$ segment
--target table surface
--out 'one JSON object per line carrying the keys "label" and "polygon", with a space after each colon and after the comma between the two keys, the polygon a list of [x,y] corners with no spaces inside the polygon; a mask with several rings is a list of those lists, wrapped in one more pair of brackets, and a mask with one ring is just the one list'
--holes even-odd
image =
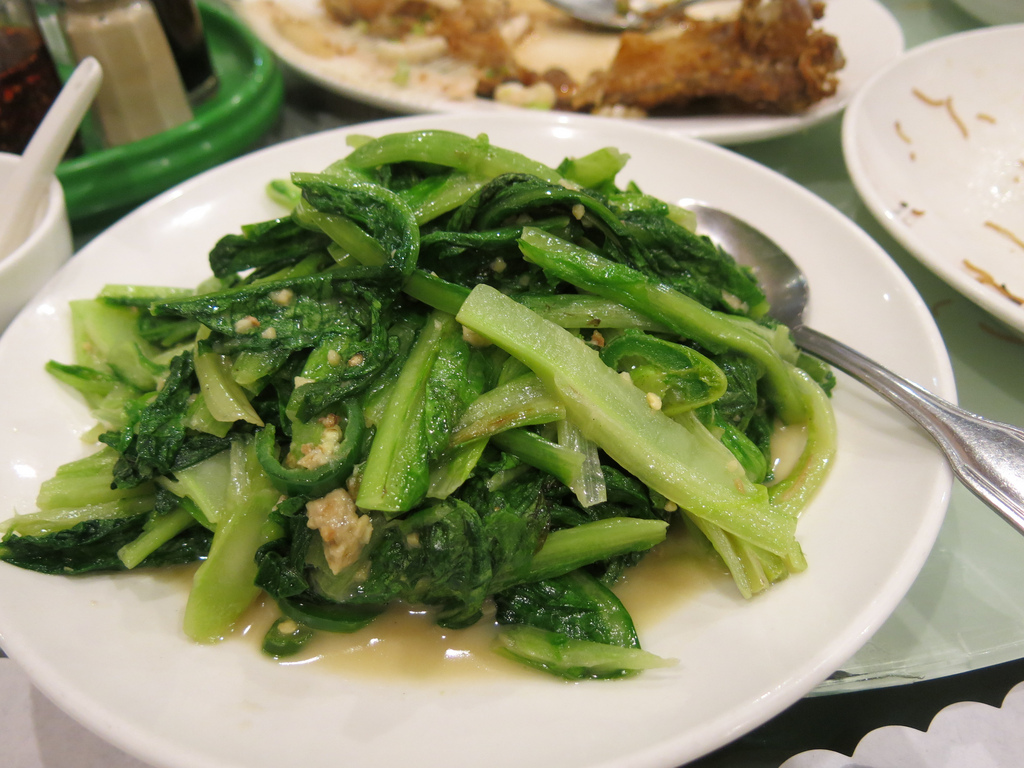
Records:
{"label": "table surface", "polygon": [[[998,707],[1009,690],[1024,679],[1024,539],[961,486],[957,485],[938,541],[918,580],[889,620],[841,670],[815,692],[758,729],[691,765],[701,768],[775,768],[794,755],[812,749],[829,749],[849,756],[863,736],[879,726],[901,724],[924,730],[942,707],[960,701],[978,701]],[[779,171],[819,195],[857,223],[886,250],[911,279],[934,314],[952,360],[961,406],[984,416],[1024,426],[1024,397],[1018,373],[1024,361],[1024,343],[924,268],[883,230],[860,200],[847,173],[840,148],[841,116],[814,127],[790,136],[734,147],[735,151]],[[0,762],[7,768],[141,768],[143,764],[108,745],[72,721],[44,698],[12,662],[0,661]],[[258,142],[261,147],[325,129],[392,116],[386,112],[347,100],[286,72],[285,106],[278,124]],[[882,0],[901,24],[907,49],[945,35],[983,26],[949,0]],[[81,242],[92,233],[75,233]]]}

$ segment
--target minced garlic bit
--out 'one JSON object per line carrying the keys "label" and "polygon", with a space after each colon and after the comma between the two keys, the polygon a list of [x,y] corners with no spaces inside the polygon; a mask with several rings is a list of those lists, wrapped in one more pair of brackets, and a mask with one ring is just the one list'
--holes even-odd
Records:
{"label": "minced garlic bit", "polygon": [[238,334],[244,334],[253,332],[260,327],[260,321],[255,317],[250,315],[240,319],[234,323],[234,331]]}
{"label": "minced garlic bit", "polygon": [[285,619],[277,624],[277,631],[283,635],[291,635],[298,631],[299,628],[297,623],[291,619]]}
{"label": "minced garlic bit", "polygon": [[327,363],[333,367],[339,366],[341,364],[342,360],[341,354],[335,349],[330,349],[327,354]]}
{"label": "minced garlic bit", "polygon": [[662,406],[662,400],[660,396],[653,392],[647,392],[646,397],[648,404],[653,410],[661,410]]}
{"label": "minced garlic bit", "polygon": [[666,512],[673,512],[677,511],[679,507],[676,503],[671,501],[667,501],[663,508]]}
{"label": "minced garlic bit", "polygon": [[293,381],[294,387],[298,388],[307,384],[313,383],[316,380],[300,376],[296,376]]}
{"label": "minced garlic bit", "polygon": [[317,469],[328,464],[337,453],[343,436],[336,414],[328,414],[319,420],[323,428],[319,442],[315,445],[310,443],[304,444],[300,447],[302,455],[296,462],[296,466],[311,470]]}
{"label": "minced garlic bit", "polygon": [[462,336],[464,341],[471,346],[478,348],[484,348],[490,346],[491,342],[475,331],[465,326],[462,326]]}
{"label": "minced garlic bit", "polygon": [[504,272],[507,267],[507,262],[501,257],[496,257],[491,263],[490,267],[492,271],[499,274]]}
{"label": "minced garlic bit", "polygon": [[578,220],[582,220],[586,212],[585,206],[581,203],[578,203],[572,206],[571,212],[574,218]]}
{"label": "minced garlic bit", "polygon": [[276,328],[271,326],[267,328],[261,333],[261,337],[265,339],[272,340],[277,338],[277,333]]}
{"label": "minced garlic bit", "polygon": [[365,356],[361,353],[355,353],[347,362],[348,367],[357,367],[363,364],[365,360]]}
{"label": "minced garlic bit", "polygon": [[591,342],[596,346],[600,348],[604,347],[606,342],[604,336],[600,332],[595,330],[591,336]]}
{"label": "minced garlic bit", "polygon": [[345,489],[339,488],[332,491],[322,498],[310,501],[306,504],[307,526],[318,531],[322,539],[325,557],[329,566],[334,574],[340,573],[343,569],[357,561],[363,549],[370,540],[373,529],[371,517],[359,513],[353,499]]}
{"label": "minced garlic bit", "polygon": [[628,371],[621,371],[619,374],[621,378],[630,383],[632,383],[632,380],[630,375]]}
{"label": "minced garlic bit", "polygon": [[272,301],[280,306],[288,306],[294,301],[294,291],[288,288],[284,288],[271,292],[269,295]]}
{"label": "minced garlic bit", "polygon": [[349,494],[355,499],[358,495],[362,477],[361,472],[356,471],[346,479],[346,488]]}

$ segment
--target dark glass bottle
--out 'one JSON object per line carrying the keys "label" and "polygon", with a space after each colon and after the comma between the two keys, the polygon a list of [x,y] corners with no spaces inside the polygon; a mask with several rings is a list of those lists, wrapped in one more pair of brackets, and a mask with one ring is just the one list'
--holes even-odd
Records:
{"label": "dark glass bottle", "polygon": [[199,10],[194,0],[151,0],[163,27],[190,99],[194,105],[209,96],[216,88],[217,82]]}
{"label": "dark glass bottle", "polygon": [[47,48],[29,0],[0,0],[0,151],[21,154],[58,93],[62,84],[52,58]]}

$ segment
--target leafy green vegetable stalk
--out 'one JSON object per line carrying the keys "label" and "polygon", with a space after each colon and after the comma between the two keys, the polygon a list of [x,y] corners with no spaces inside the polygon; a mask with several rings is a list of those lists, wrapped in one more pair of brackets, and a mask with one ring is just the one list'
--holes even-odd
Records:
{"label": "leafy green vegetable stalk", "polygon": [[729,317],[713,311],[685,295],[622,264],[614,263],[587,250],[537,229],[524,228],[520,246],[527,258],[578,287],[621,303],[663,324],[685,337],[693,340],[710,350],[732,349],[751,356],[764,367],[767,381],[781,418],[788,423],[801,422],[805,417],[804,403],[791,377],[791,369],[765,339]]}
{"label": "leafy green vegetable stalk", "polygon": [[769,508],[767,489],[749,482],[739,462],[697,421],[687,428],[652,407],[646,395],[602,362],[597,352],[567,331],[549,322],[488,286],[477,286],[465,302],[456,319],[529,365],[551,392],[563,401],[569,418],[606,453],[645,484],[690,513],[706,519],[767,550],[783,556],[796,548],[794,519]]}
{"label": "leafy green vegetable stalk", "polygon": [[281,496],[261,467],[252,440],[232,442],[231,451],[231,481],[226,515],[217,525],[207,558],[196,572],[185,610],[184,630],[189,637],[199,642],[211,643],[223,639],[241,615],[259,594],[260,590],[255,583],[257,567],[255,556],[261,546],[280,535],[280,528],[270,520],[270,514]]}
{"label": "leafy green vegetable stalk", "polygon": [[429,315],[398,378],[392,386],[387,409],[377,428],[362,477],[356,503],[362,509],[383,511],[391,515],[408,511],[424,497],[429,486],[429,474],[425,407],[427,382],[444,337],[457,332],[457,326],[452,315],[436,311]]}

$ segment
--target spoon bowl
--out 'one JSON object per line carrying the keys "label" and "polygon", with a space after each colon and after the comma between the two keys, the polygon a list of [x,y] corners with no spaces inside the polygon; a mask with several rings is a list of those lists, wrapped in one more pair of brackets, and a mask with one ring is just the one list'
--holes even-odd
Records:
{"label": "spoon bowl", "polygon": [[0,207],[0,259],[5,258],[29,237],[33,220],[33,215],[48,187],[60,160],[66,151],[86,112],[96,95],[102,79],[102,69],[95,59],[88,57],[79,63],[66,82],[33,135],[14,170],[0,191],[6,204]]}
{"label": "spoon bowl", "polygon": [[769,237],[747,223],[721,210],[695,203],[685,206],[696,215],[697,230],[727,251],[740,263],[753,269],[771,305],[770,316],[790,327],[793,339],[798,346],[850,375],[876,392],[921,426],[943,452],[957,478],[970,490],[1020,532],[1024,534],[1024,430],[980,417],[939,398],[922,387],[896,374],[844,344],[805,325],[803,317],[810,293],[807,280],[799,266]]}

